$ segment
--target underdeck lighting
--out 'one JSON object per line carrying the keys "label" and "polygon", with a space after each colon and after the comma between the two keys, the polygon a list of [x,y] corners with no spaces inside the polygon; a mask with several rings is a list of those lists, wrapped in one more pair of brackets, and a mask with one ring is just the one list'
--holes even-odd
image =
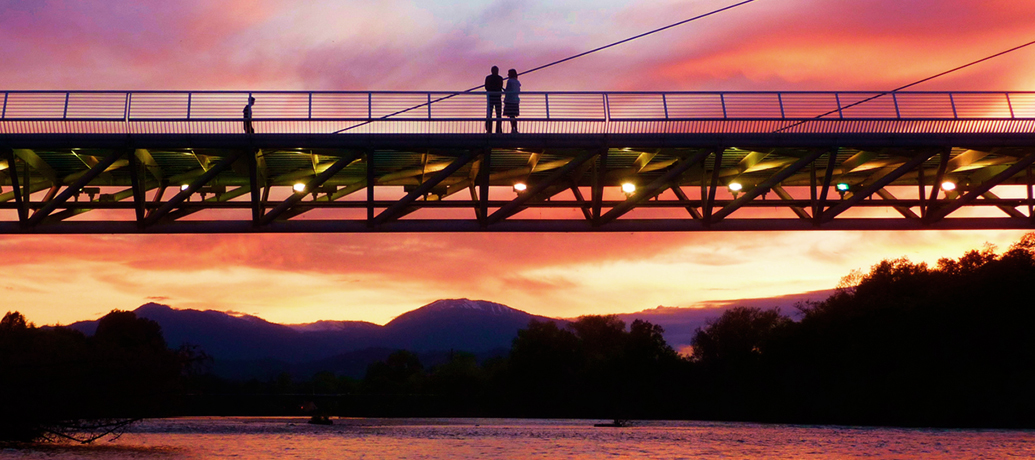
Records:
{"label": "underdeck lighting", "polygon": [[636,185],[630,182],[626,182],[621,184],[621,188],[623,192],[627,195],[630,195],[636,192]]}
{"label": "underdeck lighting", "polygon": [[293,190],[298,193],[304,192],[306,189],[306,185],[303,183],[297,183],[293,185]]}
{"label": "underdeck lighting", "polygon": [[526,190],[527,190],[527,185],[524,183],[520,182],[513,184],[513,190],[516,192],[522,192]]}
{"label": "underdeck lighting", "polygon": [[180,186],[180,190],[182,191],[186,191],[189,187],[189,184],[184,184]]}
{"label": "underdeck lighting", "polygon": [[743,185],[738,182],[731,182],[728,186],[729,190],[732,192],[739,192],[743,189]]}
{"label": "underdeck lighting", "polygon": [[944,181],[941,185],[942,190],[949,192],[954,191],[957,187],[955,182],[949,181]]}
{"label": "underdeck lighting", "polygon": [[849,191],[850,187],[851,186],[847,183],[841,182],[843,183],[840,183],[836,184],[836,190],[839,192],[845,192]]}

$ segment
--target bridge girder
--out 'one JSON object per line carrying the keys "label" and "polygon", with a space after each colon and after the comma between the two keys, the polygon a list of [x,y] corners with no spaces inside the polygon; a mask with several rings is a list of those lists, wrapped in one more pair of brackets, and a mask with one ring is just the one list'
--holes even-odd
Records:
{"label": "bridge girder", "polygon": [[[421,136],[423,143],[405,136],[350,136],[343,147],[329,147],[324,136],[194,136],[190,147],[170,148],[171,139],[143,136],[114,148],[108,136],[74,136],[75,143],[55,147],[56,137],[34,146],[37,135],[3,137],[0,148],[0,233],[122,233],[131,222],[138,233],[209,231],[272,232],[364,231],[647,231],[831,229],[1033,228],[1032,165],[1035,161],[1035,142],[1030,136],[968,135],[948,145],[942,135],[886,139],[882,145],[869,137],[841,136],[822,145],[800,135],[766,145],[728,136],[723,143],[701,144],[700,139],[677,135],[667,136],[611,135],[564,137],[553,136]],[[638,188],[627,196],[620,189],[627,181]],[[940,190],[943,180],[957,185],[957,190]],[[307,186],[303,194],[290,189],[298,182]],[[512,191],[518,181],[528,185],[525,192]],[[843,194],[832,190],[839,183],[849,184]],[[166,199],[165,188],[184,187]],[[735,193],[728,186],[735,181],[743,188]]]}

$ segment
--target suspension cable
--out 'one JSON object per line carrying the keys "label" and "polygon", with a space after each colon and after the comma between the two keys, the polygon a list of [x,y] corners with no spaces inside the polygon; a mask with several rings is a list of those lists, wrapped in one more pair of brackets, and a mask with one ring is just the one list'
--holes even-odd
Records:
{"label": "suspension cable", "polygon": [[802,120],[790,125],[774,131],[775,134],[801,125],[809,121],[818,119],[873,100],[932,80],[958,71],[992,59],[1024,48],[1035,44],[1035,40],[1026,43],[971,62],[937,74],[922,79],[894,89],[880,93],[845,106],[838,107],[838,108],[808,119]]}
{"label": "suspension cable", "polygon": [[[745,0],[738,3],[724,7],[690,18],[621,40],[587,51],[539,66],[518,74],[524,75],[569,61],[616,46],[641,38],[672,28],[714,15],[755,1],[757,0]],[[383,120],[404,113],[447,99],[479,89],[483,85],[478,85],[466,90],[454,93],[380,117],[378,120]],[[376,120],[370,120],[336,131],[332,134],[337,134],[346,131],[371,123]]]}

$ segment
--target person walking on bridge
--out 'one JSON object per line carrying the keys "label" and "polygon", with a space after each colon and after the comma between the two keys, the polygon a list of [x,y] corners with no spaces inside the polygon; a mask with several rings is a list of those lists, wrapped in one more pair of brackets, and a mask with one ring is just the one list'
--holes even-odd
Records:
{"label": "person walking on bridge", "polygon": [[505,91],[505,101],[504,115],[510,118],[511,128],[511,133],[518,133],[517,123],[516,119],[519,115],[519,104],[520,100],[519,95],[521,88],[521,84],[518,80],[518,74],[515,69],[509,69],[508,74],[508,78]]}
{"label": "person walking on bridge", "polygon": [[248,103],[243,109],[243,117],[244,129],[245,133],[250,134],[254,134],[254,128],[252,123],[253,113],[252,107],[255,102],[255,98],[250,95],[248,99]]}
{"label": "person walking on bridge", "polygon": [[496,66],[492,66],[490,75],[486,76],[484,88],[487,93],[487,103],[486,126],[485,124],[486,133],[492,133],[492,117],[493,109],[495,109],[496,127],[496,133],[502,133],[502,118],[501,114],[502,106],[501,96],[504,88],[503,83],[503,77],[499,75],[499,68]]}

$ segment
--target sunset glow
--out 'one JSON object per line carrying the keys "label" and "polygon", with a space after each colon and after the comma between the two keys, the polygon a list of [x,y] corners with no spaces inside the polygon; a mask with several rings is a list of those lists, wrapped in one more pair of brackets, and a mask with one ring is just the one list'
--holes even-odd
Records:
{"label": "sunset glow", "polygon": [[[766,297],[833,288],[841,277],[885,259],[901,257],[932,263],[990,243],[1004,249],[1021,237],[1022,231],[828,232],[799,233],[389,234],[142,235],[124,236],[0,236],[2,310],[19,310],[37,324],[67,323],[154,301],[176,307],[250,313],[275,322],[300,323],[324,319],[384,322],[439,298],[483,298],[535,314],[557,317],[638,311],[659,306],[692,307],[710,301]],[[290,2],[285,0],[181,1],[48,0],[44,1],[0,1],[0,83],[4,90],[216,90],[463,90],[480,83],[492,65],[521,71],[730,4],[724,1],[474,1]],[[715,16],[520,78],[526,91],[889,90],[1034,39],[1035,2],[1016,0],[949,0],[842,2],[811,0],[761,0]],[[911,89],[920,90],[1035,90],[1034,46]],[[512,196],[525,190],[524,182],[492,192]],[[725,195],[758,185],[731,182]],[[610,191],[620,200],[636,191],[632,188]],[[946,194],[958,185],[948,180],[940,186]],[[306,194],[305,183],[297,183],[294,191]]]}

